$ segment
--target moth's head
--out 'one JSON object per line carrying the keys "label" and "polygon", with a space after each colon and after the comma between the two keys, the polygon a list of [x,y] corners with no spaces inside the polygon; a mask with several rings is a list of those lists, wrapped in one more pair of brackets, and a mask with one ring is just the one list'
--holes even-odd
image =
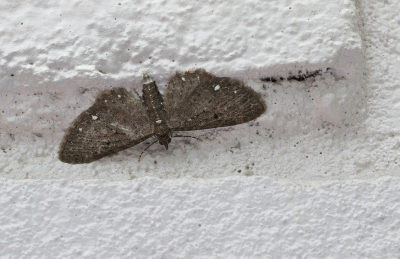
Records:
{"label": "moth's head", "polygon": [[168,150],[168,145],[171,141],[171,137],[168,135],[164,136],[166,137],[160,138],[158,140],[160,145],[164,145],[167,150]]}

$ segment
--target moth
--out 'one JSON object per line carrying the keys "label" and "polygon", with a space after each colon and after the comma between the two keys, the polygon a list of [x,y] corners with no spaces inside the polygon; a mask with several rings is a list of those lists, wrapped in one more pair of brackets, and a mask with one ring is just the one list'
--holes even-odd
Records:
{"label": "moth", "polygon": [[203,68],[190,71],[178,72],[169,79],[166,91],[165,101],[153,79],[147,74],[143,74],[143,92],[141,97],[136,93],[137,97],[123,88],[115,88],[101,92],[97,97],[93,105],[79,115],[67,130],[59,148],[59,159],[63,162],[73,164],[89,163],[131,147],[142,142],[150,137],[155,136],[159,144],[164,145],[167,150],[174,131],[189,131],[231,126],[247,122],[256,119],[266,111],[267,106],[263,98],[259,94],[239,80],[226,77],[217,77],[207,72]]}

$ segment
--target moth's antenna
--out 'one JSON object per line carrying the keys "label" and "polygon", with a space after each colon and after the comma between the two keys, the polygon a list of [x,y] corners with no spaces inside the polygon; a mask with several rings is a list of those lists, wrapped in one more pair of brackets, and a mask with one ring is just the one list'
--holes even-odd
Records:
{"label": "moth's antenna", "polygon": [[172,137],[188,137],[193,138],[197,140],[202,141],[202,139],[196,137],[190,136],[176,135]]}
{"label": "moth's antenna", "polygon": [[153,142],[145,148],[142,152],[139,157],[138,162],[140,162],[141,157],[144,152],[151,146],[157,142],[159,141],[157,140]]}
{"label": "moth's antenna", "polygon": [[142,98],[140,94],[139,96],[139,94],[135,88],[133,88],[133,90],[139,99],[142,101]]}

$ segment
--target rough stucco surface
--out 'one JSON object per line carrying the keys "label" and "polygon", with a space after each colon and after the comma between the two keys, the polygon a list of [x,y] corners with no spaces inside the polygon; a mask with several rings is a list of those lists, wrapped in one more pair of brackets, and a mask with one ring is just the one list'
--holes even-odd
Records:
{"label": "rough stucco surface", "polygon": [[[0,258],[292,258],[398,258],[400,254],[399,185],[399,107],[400,71],[398,45],[400,34],[399,4],[395,1],[309,1],[222,1],[218,2],[176,1],[114,2],[0,3],[0,192]],[[223,129],[194,132],[203,142],[174,139],[169,151],[156,146],[146,152],[140,165],[136,160],[146,143],[88,165],[70,166],[57,161],[57,149],[64,130],[75,117],[92,103],[97,93],[112,86],[141,89],[141,72],[149,71],[163,90],[168,77],[176,71],[201,67],[220,76],[229,76],[243,80],[264,96],[269,108],[256,122]],[[259,77],[275,75],[286,76],[291,72],[332,68],[322,75],[302,82],[261,83]]]}
{"label": "rough stucco surface", "polygon": [[0,186],[2,191],[0,203],[1,207],[0,254],[22,257],[54,258],[56,254],[61,258],[295,258],[396,258],[400,251],[398,246],[399,234],[399,224],[400,180],[384,179],[370,183],[357,181],[326,183],[315,186],[305,186],[277,181],[263,177],[251,177],[213,180],[182,179],[178,180],[163,180],[151,178],[143,178],[132,181],[113,182],[99,180],[72,182],[65,180],[42,181],[38,180],[0,180]]}

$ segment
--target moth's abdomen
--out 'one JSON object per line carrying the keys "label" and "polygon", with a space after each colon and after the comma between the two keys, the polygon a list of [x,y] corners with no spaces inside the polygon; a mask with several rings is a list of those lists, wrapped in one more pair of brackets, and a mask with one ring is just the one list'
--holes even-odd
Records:
{"label": "moth's abdomen", "polygon": [[159,91],[158,88],[153,79],[146,74],[144,74],[143,79],[143,97],[144,105],[146,108],[149,116],[152,123],[160,124],[166,122],[167,114],[165,109],[164,102],[162,96]]}
{"label": "moth's abdomen", "polygon": [[156,137],[160,140],[161,139],[169,139],[170,142],[171,129],[168,124],[167,119],[168,116],[165,108],[163,99],[158,89],[158,88],[153,79],[146,74],[144,74],[143,79],[143,93],[142,98],[143,96],[144,106],[146,107],[151,123],[154,123],[154,128]]}

